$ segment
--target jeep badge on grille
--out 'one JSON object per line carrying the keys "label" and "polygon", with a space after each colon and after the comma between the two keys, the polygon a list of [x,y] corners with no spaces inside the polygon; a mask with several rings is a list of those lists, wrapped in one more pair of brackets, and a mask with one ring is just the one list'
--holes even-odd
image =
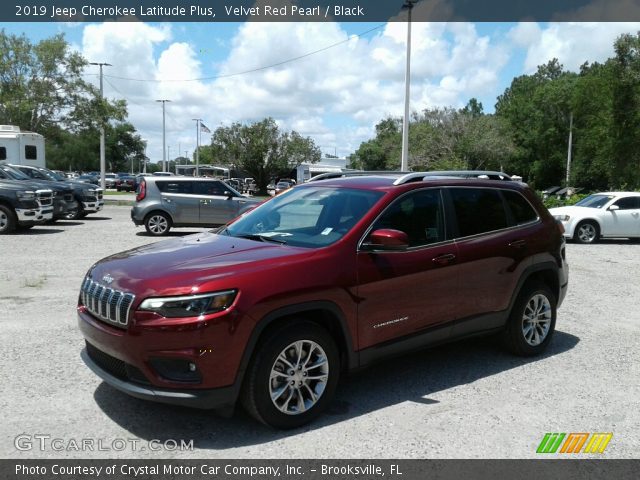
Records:
{"label": "jeep badge on grille", "polygon": [[102,277],[102,281],[106,283],[106,284],[110,284],[112,283],[114,279],[110,274],[106,274],[106,275]]}

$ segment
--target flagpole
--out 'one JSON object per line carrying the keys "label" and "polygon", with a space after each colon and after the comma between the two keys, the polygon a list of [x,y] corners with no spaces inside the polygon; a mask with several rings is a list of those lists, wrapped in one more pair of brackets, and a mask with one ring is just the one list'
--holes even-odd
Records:
{"label": "flagpole", "polygon": [[195,172],[196,176],[199,176],[199,157],[200,135],[200,123],[202,119],[197,118],[199,119],[193,119],[191,120],[196,121],[196,137],[197,143],[195,155],[196,164],[196,168]]}

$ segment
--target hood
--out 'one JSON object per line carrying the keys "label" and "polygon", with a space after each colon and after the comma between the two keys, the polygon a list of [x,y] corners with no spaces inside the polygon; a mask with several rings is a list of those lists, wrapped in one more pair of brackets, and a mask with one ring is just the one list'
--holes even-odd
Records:
{"label": "hood", "polygon": [[562,207],[558,207],[549,209],[549,212],[553,215],[571,215],[577,212],[584,212],[590,210],[599,210],[597,209],[592,209],[587,207],[571,206],[566,206]]}
{"label": "hood", "polygon": [[173,239],[162,241],[116,254],[99,261],[90,270],[90,274],[94,281],[104,284],[103,277],[111,277],[112,281],[107,285],[117,290],[133,293],[141,298],[157,295],[180,295],[194,292],[204,284],[208,283],[207,289],[234,288],[232,277],[264,267],[264,263],[291,256],[309,255],[311,251],[302,248],[237,238],[206,232]]}

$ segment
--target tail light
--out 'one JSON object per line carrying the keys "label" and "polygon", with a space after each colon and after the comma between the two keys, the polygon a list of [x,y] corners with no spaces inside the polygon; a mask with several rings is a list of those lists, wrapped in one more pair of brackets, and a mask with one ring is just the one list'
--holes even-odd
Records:
{"label": "tail light", "polygon": [[146,194],[146,184],[145,180],[142,180],[139,185],[138,191],[136,197],[136,201],[139,202],[143,200],[145,198]]}

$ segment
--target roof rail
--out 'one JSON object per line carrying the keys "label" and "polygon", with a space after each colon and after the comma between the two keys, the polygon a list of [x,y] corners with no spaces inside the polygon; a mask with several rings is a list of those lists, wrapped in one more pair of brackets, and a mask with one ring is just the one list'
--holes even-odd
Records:
{"label": "roof rail", "polygon": [[494,171],[472,170],[459,170],[455,171],[436,171],[416,172],[408,173],[397,179],[394,183],[394,185],[400,185],[412,182],[425,180],[431,178],[471,178],[510,181],[512,180],[510,176],[502,172]]}
{"label": "roof rail", "polygon": [[411,172],[395,171],[345,171],[343,172],[333,172],[321,174],[315,176],[308,180],[308,182],[315,181],[337,178],[357,176],[378,175],[405,175]]}

